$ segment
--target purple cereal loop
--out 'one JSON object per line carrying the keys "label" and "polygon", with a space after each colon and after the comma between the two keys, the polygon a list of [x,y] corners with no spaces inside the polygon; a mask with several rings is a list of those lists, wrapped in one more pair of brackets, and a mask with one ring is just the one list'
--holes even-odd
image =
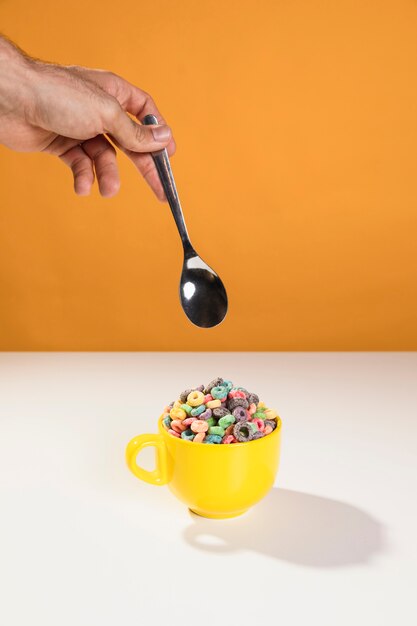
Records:
{"label": "purple cereal loop", "polygon": [[223,381],[223,379],[219,377],[213,380],[205,387],[204,391],[205,395],[210,394],[212,388],[218,386],[222,385]]}
{"label": "purple cereal loop", "polygon": [[230,412],[227,408],[223,407],[220,407],[213,409],[213,416],[219,419],[220,418],[226,415],[230,414]]}
{"label": "purple cereal loop", "polygon": [[268,425],[270,425],[273,431],[277,426],[277,425],[276,421],[272,420],[265,420],[264,422],[265,426]]}
{"label": "purple cereal loop", "polygon": [[180,394],[180,398],[179,398],[182,403],[186,403],[187,401],[188,395],[195,389],[187,389]]}
{"label": "purple cereal loop", "polygon": [[253,439],[254,434],[251,429],[249,423],[244,421],[245,422],[238,422],[234,425],[233,433],[236,439],[240,442],[247,442]]}
{"label": "purple cereal loop", "polygon": [[231,411],[233,412],[233,410],[237,407],[242,407],[246,410],[249,406],[249,405],[248,401],[244,398],[232,398],[228,400],[227,404],[227,408]]}
{"label": "purple cereal loop", "polygon": [[258,395],[253,393],[249,393],[247,397],[249,404],[256,404],[256,406],[259,402],[259,398]]}
{"label": "purple cereal loop", "polygon": [[247,410],[242,407],[237,407],[233,410],[232,414],[236,419],[238,421],[247,421],[248,419],[248,414]]}
{"label": "purple cereal loop", "polygon": [[208,408],[205,411],[199,415],[199,419],[204,420],[208,420],[212,415],[212,410]]}

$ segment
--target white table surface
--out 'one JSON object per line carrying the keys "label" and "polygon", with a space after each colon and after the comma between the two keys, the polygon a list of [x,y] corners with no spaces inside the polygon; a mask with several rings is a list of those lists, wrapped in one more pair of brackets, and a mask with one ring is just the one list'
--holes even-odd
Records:
{"label": "white table surface", "polygon": [[[124,624],[248,624],[405,626],[417,624],[417,354],[408,353],[205,353],[84,353],[6,353],[0,354],[0,619],[1,626],[118,626]],[[259,393],[264,400],[278,409],[283,421],[282,461],[275,488],[264,501],[236,520],[212,521],[194,516],[164,488],[139,482],[124,466],[124,446],[135,434],[154,431],[161,407],[185,387],[207,381],[219,374]],[[145,449],[141,458],[148,468],[152,458]]]}

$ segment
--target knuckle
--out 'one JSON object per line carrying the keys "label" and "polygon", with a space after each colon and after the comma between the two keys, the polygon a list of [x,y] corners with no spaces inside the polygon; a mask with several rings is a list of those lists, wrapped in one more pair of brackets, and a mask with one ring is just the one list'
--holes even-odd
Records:
{"label": "knuckle", "polygon": [[143,125],[137,124],[135,124],[135,138],[138,143],[143,143],[146,139],[146,132]]}
{"label": "knuckle", "polygon": [[105,99],[104,108],[105,117],[109,121],[114,122],[118,117],[120,113],[120,106],[117,101],[113,98],[110,97]]}

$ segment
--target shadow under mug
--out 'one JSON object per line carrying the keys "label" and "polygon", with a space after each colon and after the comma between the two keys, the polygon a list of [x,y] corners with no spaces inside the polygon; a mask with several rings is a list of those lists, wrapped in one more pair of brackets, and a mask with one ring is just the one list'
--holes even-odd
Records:
{"label": "shadow under mug", "polygon": [[[126,449],[126,460],[129,468],[136,477],[146,482],[156,485],[167,485],[174,495],[183,502],[196,514],[210,518],[228,518],[240,515],[263,498],[273,486],[279,465],[281,430],[281,421],[278,417],[278,427],[271,433],[262,438],[245,443],[225,444],[220,445],[212,444],[196,443],[172,436],[164,428],[161,416],[158,422],[159,434],[142,434],[131,440]],[[137,458],[139,451],[148,446],[154,446],[156,450],[156,468],[152,471],[147,471],[138,465]]]}

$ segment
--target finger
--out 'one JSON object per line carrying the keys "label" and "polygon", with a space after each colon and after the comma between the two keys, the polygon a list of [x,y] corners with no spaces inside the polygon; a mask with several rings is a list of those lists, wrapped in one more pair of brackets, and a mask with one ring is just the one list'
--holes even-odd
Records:
{"label": "finger", "polygon": [[[158,109],[154,101],[150,95],[116,74],[107,71],[84,68],[75,68],[81,73],[118,101],[123,110],[129,112],[141,121],[146,115],[151,114],[155,115],[158,120],[158,125],[167,125],[166,121]],[[175,141],[172,137],[170,141],[166,146],[170,155],[174,154],[176,147]]]}
{"label": "finger", "polygon": [[172,137],[171,129],[165,125],[151,125],[147,126],[137,123],[127,115],[115,98],[109,98],[102,111],[104,127],[104,132],[112,135],[123,148],[137,152],[150,152],[160,150],[166,147],[170,141]]}
{"label": "finger", "polygon": [[123,152],[124,152],[142,175],[160,201],[166,201],[166,197],[151,155],[148,153],[143,154],[127,150],[120,145],[114,137],[110,136],[110,138],[115,145]]}
{"label": "finger", "polygon": [[113,197],[119,190],[120,186],[120,182],[115,149],[102,134],[82,143],[85,153],[93,160],[100,193],[104,197]]}
{"label": "finger", "polygon": [[126,154],[141,174],[160,201],[166,201],[166,197],[154,163],[151,156],[148,154],[141,154],[130,151],[127,151]]}
{"label": "finger", "polygon": [[73,147],[59,157],[65,164],[71,168],[74,179],[74,189],[76,194],[84,196],[89,194],[94,181],[94,175],[93,162],[80,146],[78,145]]}

